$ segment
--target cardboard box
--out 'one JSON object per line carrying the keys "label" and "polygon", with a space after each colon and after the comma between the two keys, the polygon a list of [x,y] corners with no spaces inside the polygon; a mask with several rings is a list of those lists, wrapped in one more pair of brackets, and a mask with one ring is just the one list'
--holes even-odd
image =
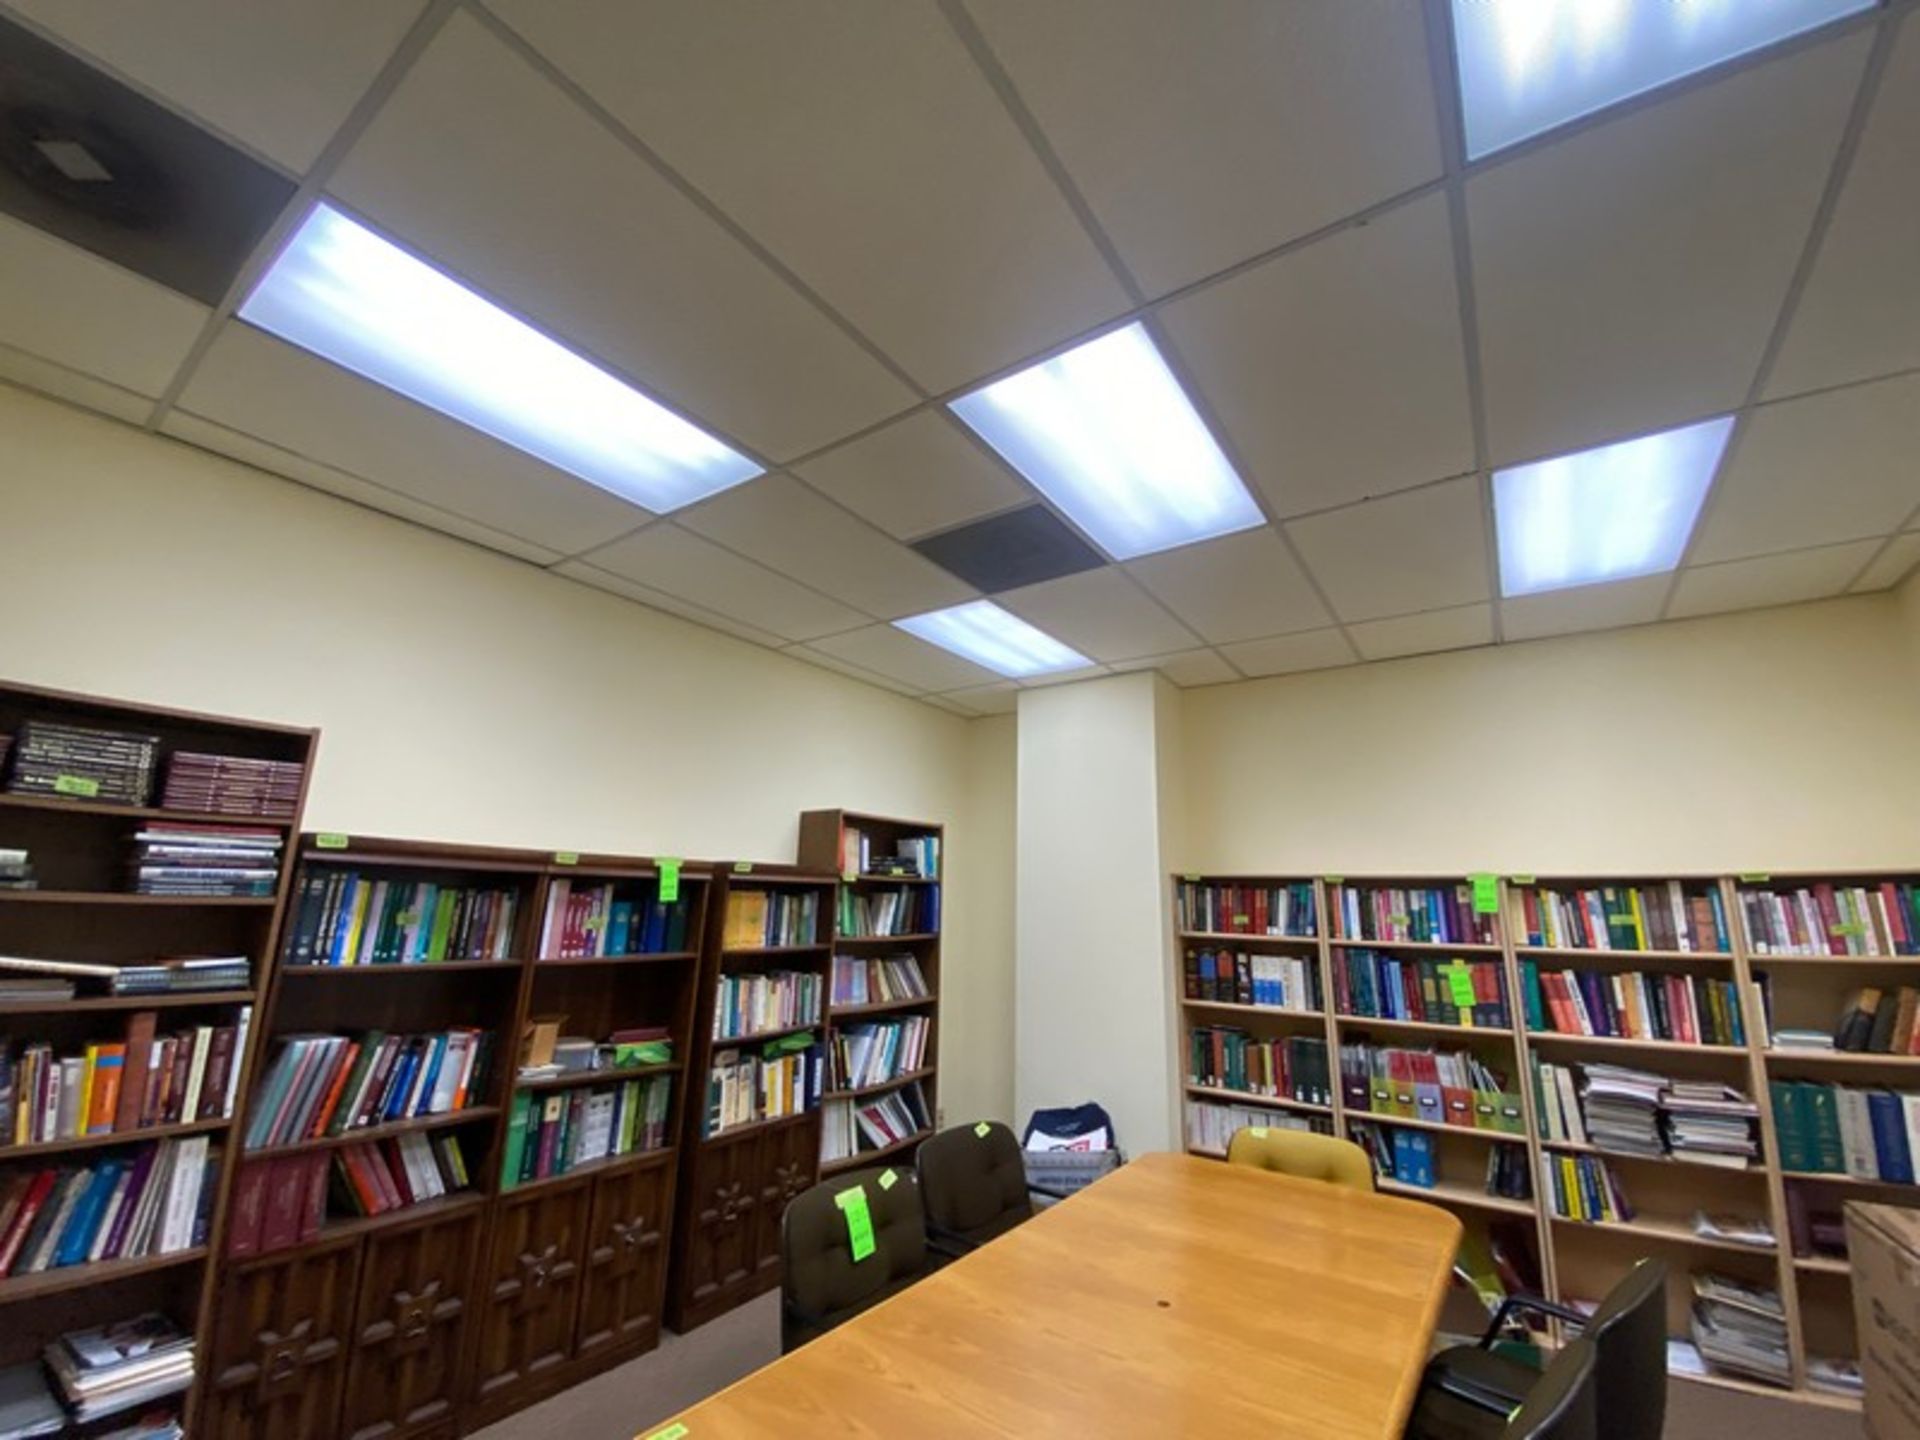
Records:
{"label": "cardboard box", "polygon": [[1845,1204],[1845,1222],[1852,1269],[1856,1331],[1860,1345],[1866,1431],[1871,1440],[1907,1440],[1920,1435],[1920,1210],[1854,1201]]}

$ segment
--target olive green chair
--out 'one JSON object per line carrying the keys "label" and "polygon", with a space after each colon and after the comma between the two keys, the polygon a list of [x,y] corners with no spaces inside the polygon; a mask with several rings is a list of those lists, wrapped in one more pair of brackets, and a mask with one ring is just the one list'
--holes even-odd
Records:
{"label": "olive green chair", "polygon": [[1372,1165],[1364,1149],[1352,1142],[1313,1132],[1284,1128],[1245,1127],[1235,1132],[1229,1143],[1227,1158],[1229,1164],[1244,1165],[1305,1179],[1318,1180],[1369,1192],[1375,1190]]}
{"label": "olive green chair", "polygon": [[[787,1353],[908,1287],[925,1272],[927,1259],[925,1227],[918,1186],[911,1169],[871,1168],[841,1175],[806,1190],[789,1204],[781,1219],[782,1281],[782,1352]],[[864,1192],[873,1232],[874,1253],[854,1260],[847,1214],[837,1197],[856,1186]]]}

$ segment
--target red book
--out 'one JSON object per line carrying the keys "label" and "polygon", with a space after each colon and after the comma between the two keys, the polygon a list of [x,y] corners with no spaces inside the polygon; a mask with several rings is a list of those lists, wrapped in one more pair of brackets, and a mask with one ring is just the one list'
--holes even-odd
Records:
{"label": "red book", "polygon": [[268,1253],[295,1245],[300,1239],[300,1217],[307,1190],[306,1156],[278,1158],[268,1162],[263,1213],[260,1229],[259,1251]]}
{"label": "red book", "polygon": [[1817,908],[1821,917],[1823,934],[1820,938],[1829,954],[1846,954],[1845,937],[1834,933],[1835,927],[1841,923],[1832,886],[1824,882],[1814,884],[1813,893]]}
{"label": "red book", "polygon": [[36,1174],[30,1187],[4,1237],[0,1237],[0,1277],[9,1274],[28,1233],[59,1178],[58,1171],[47,1169]]}
{"label": "red book", "polygon": [[[350,1041],[345,1048],[332,1080],[306,1131],[308,1139],[326,1135],[329,1122],[342,1097],[345,1086],[361,1048],[360,1042]],[[221,1031],[229,1036],[229,1050],[231,1047],[231,1031]]]}
{"label": "red book", "polygon": [[371,1181],[360,1164],[356,1163],[356,1153],[362,1147],[354,1146],[335,1151],[335,1163],[357,1201],[362,1214],[369,1216],[380,1213],[383,1203],[379,1189]]}
{"label": "red book", "polygon": [[300,1215],[299,1242],[304,1243],[317,1237],[325,1219],[330,1156],[324,1150],[304,1156],[306,1167],[307,1196]]}
{"label": "red book", "polygon": [[354,1146],[359,1161],[365,1168],[371,1181],[381,1196],[381,1210],[399,1209],[406,1203],[401,1192],[378,1149],[371,1145]]}
{"label": "red book", "polygon": [[212,1035],[199,1104],[199,1119],[213,1118],[224,1114],[226,1092],[230,1081],[236,1031],[235,1026],[216,1027]]}
{"label": "red book", "polygon": [[255,1159],[242,1164],[236,1177],[230,1207],[228,1256],[237,1257],[258,1253],[261,1247],[268,1175],[271,1162]]}
{"label": "red book", "polygon": [[150,1060],[157,1027],[157,1014],[153,1011],[139,1011],[129,1017],[126,1029],[124,1066],[112,1128],[116,1133],[140,1129],[148,1093]]}

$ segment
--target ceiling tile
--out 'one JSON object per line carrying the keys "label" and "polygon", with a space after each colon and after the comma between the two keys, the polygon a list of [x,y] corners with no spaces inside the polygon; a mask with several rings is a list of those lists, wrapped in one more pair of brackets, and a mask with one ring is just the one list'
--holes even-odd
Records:
{"label": "ceiling tile", "polygon": [[1914,257],[1920,253],[1920,187],[1913,179],[1920,150],[1920,26],[1910,14],[1901,23],[1901,32],[1881,81],[1849,173],[1769,380],[1768,395],[1785,395],[1920,366],[1920,286],[1914,283]]}
{"label": "ceiling tile", "polygon": [[939,412],[925,409],[795,468],[805,480],[903,541],[1031,501],[1033,494]]}
{"label": "ceiling tile", "polygon": [[192,347],[210,313],[208,308],[11,218],[0,215],[0,341],[151,398],[167,388]]}
{"label": "ceiling tile", "polygon": [[1887,589],[1902,582],[1920,560],[1920,534],[1897,535],[1849,589],[1855,593]]}
{"label": "ceiling tile", "polygon": [[1193,646],[1197,638],[1118,568],[1106,567],[1000,594],[996,599],[1003,607],[1093,660],[1112,661],[1160,654]]}
{"label": "ceiling tile", "polygon": [[206,451],[231,458],[260,470],[448,535],[543,566],[561,558],[558,552],[526,541],[440,507],[177,409],[168,412],[160,427],[163,434]]}
{"label": "ceiling tile", "polygon": [[951,389],[1099,324],[1128,308],[1128,299],[988,83],[934,5],[881,0],[842,0],[830,7],[795,6],[786,0],[738,0],[726,6],[504,0],[493,7],[604,106],[931,391]]}
{"label": "ceiling tile", "polygon": [[475,20],[457,13],[412,70],[334,177],[330,190],[392,234],[577,348],[615,368],[719,431],[777,459],[817,448],[912,404],[912,392],[614,136]]}
{"label": "ceiling tile", "polygon": [[1009,714],[1017,710],[1019,688],[1010,682],[999,684],[962,689],[946,692],[937,698],[950,702],[975,715]]}
{"label": "ceiling tile", "polygon": [[1268,0],[1210,0],[1206,5],[1168,5],[1162,0],[972,0],[968,7],[1078,186],[1149,294],[1161,294],[1438,176],[1441,166],[1421,12],[1417,4],[1275,4]]}
{"label": "ceiling tile", "polygon": [[1364,659],[1371,661],[1493,644],[1492,605],[1480,604],[1373,621],[1349,626],[1349,636]]}
{"label": "ceiling tile", "polygon": [[647,521],[650,513],[366,380],[235,321],[222,330],[178,400],[184,410],[563,554],[589,549]]}
{"label": "ceiling tile", "polygon": [[924,693],[923,687],[908,684],[803,645],[797,645],[780,652],[788,657],[818,666],[904,696],[916,697]]}
{"label": "ceiling tile", "polygon": [[121,0],[5,0],[6,7],[204,122],[299,173],[308,168],[362,96],[423,8],[419,0],[248,0],[170,0],[164,5],[130,5]]}
{"label": "ceiling tile", "polygon": [[1183,688],[1231,682],[1243,677],[1213,650],[1200,649],[1113,663],[1110,668],[1121,673],[1150,669],[1157,671],[1174,684]]}
{"label": "ceiling tile", "polygon": [[1763,406],[1748,417],[1736,448],[1713,493],[1691,561],[1705,563],[1887,534],[1899,528],[1920,500],[1920,375],[1862,385]]}
{"label": "ceiling tile", "polygon": [[881,675],[920,692],[950,690],[994,682],[1000,678],[991,671],[924,642],[890,625],[878,625],[818,640],[802,647]]}
{"label": "ceiling tile", "polygon": [[1812,220],[1864,60],[1870,36],[1856,32],[1675,95],[1483,171],[1468,180],[1467,193],[1490,447],[1495,465],[1552,455],[1706,416],[1736,406],[1751,383]]}
{"label": "ceiling tile", "polygon": [[956,604],[975,597],[977,592],[942,569],[787,476],[775,474],[741,485],[679,513],[685,526],[878,618],[891,619]]}
{"label": "ceiling tile", "polygon": [[1500,608],[1502,636],[1509,642],[1577,632],[1617,628],[1656,621],[1673,578],[1667,573],[1602,584],[1583,586],[1502,599]]}
{"label": "ceiling tile", "polygon": [[1322,629],[1308,632],[1221,646],[1222,654],[1246,676],[1259,677],[1357,664],[1357,655],[1348,641],[1338,629]]}
{"label": "ceiling tile", "polygon": [[552,573],[762,646],[782,650],[789,642],[787,638],[734,620],[682,599],[634,582],[581,561],[570,560],[552,567]]}
{"label": "ceiling tile", "polygon": [[0,379],[46,396],[65,401],[129,423],[144,425],[154,407],[153,400],[5,344],[0,344]]}
{"label": "ceiling tile", "polygon": [[1286,527],[1308,568],[1319,581],[1340,619],[1351,622],[1461,605],[1490,598],[1485,524],[1479,480],[1468,477],[1294,521]]}
{"label": "ceiling tile", "polygon": [[1835,595],[1846,588],[1879,547],[1879,542],[1870,540],[1691,568],[1681,572],[1667,618],[1678,618],[1813,600]]}
{"label": "ceiling tile", "polygon": [[1125,568],[1200,635],[1211,643],[1249,639],[1324,626],[1331,618],[1278,533],[1265,527],[1156,554],[1129,563]]}
{"label": "ceiling tile", "polygon": [[585,557],[592,566],[792,641],[858,628],[871,618],[670,523],[649,526]]}
{"label": "ceiling tile", "polygon": [[1473,445],[1450,233],[1444,197],[1435,195],[1271,261],[1170,304],[1157,314],[1275,512],[1283,516],[1336,505],[1473,469]]}

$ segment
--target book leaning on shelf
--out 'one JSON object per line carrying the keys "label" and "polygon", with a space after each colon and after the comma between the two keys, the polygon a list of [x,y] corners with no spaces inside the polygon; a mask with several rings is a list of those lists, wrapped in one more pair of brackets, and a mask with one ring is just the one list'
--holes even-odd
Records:
{"label": "book leaning on shelf", "polygon": [[1491,961],[1415,959],[1362,949],[1336,951],[1333,960],[1334,987],[1340,1013],[1354,1016],[1473,1027],[1507,1028],[1510,1024],[1499,962]]}
{"label": "book leaning on shelf", "polygon": [[889,890],[860,891],[848,886],[840,886],[837,920],[839,934],[850,937],[886,937],[938,933],[940,926],[940,886],[922,885]]}
{"label": "book leaning on shelf", "polygon": [[910,953],[886,958],[868,958],[840,955],[833,956],[833,980],[832,1003],[837,1006],[861,1006],[927,998],[930,992],[917,958]]}
{"label": "book leaning on shelf", "polygon": [[306,870],[294,904],[282,958],[289,965],[431,964],[446,961],[503,960],[510,958],[520,894],[513,889],[440,885],[435,882],[371,877],[352,870],[313,865]]}
{"label": "book leaning on shelf", "polygon": [[1297,1036],[1274,1039],[1256,1038],[1241,1029],[1222,1027],[1194,1027],[1189,1033],[1188,1075],[1190,1084],[1327,1106],[1332,1102],[1327,1045],[1322,1037]]}
{"label": "book leaning on shelf", "polygon": [[870,1100],[846,1100],[830,1102],[823,1115],[823,1161],[850,1159],[862,1153],[884,1150],[931,1129],[930,1113],[918,1081]]}
{"label": "book leaning on shelf", "polygon": [[72,999],[83,986],[88,995],[118,996],[201,993],[226,990],[244,990],[250,986],[251,962],[244,956],[180,957],[112,964],[0,955],[0,989],[26,1003]]}
{"label": "book leaning on shelf", "polygon": [[579,958],[679,952],[687,948],[688,901],[661,901],[652,885],[646,894],[621,896],[613,882],[584,887],[562,878],[550,886],[538,951],[540,958]]}
{"label": "book leaning on shelf", "polygon": [[723,932],[724,949],[750,949],[815,945],[819,937],[819,893],[811,889],[798,892],[734,889],[728,893]]}
{"label": "book leaning on shelf", "polygon": [[1692,882],[1693,889],[1676,880],[1658,884],[1618,885],[1559,890],[1544,886],[1509,890],[1509,907],[1514,930],[1526,946],[1562,949],[1731,953],[1731,939],[1720,891],[1711,883]]}
{"label": "book leaning on shelf", "polygon": [[451,1113],[478,1103],[485,1092],[494,1045],[493,1032],[462,1028],[414,1036],[371,1030],[358,1037],[324,1034],[298,1034],[281,1037],[274,1057],[257,1085],[244,1142],[248,1150],[275,1148],[411,1117]]}
{"label": "book leaning on shelf", "polygon": [[1317,932],[1313,885],[1307,881],[1283,885],[1257,885],[1184,881],[1176,889],[1177,927],[1183,931],[1207,933],[1237,933],[1264,936],[1310,938]]}
{"label": "book leaning on shelf", "polygon": [[703,1135],[710,1139],[744,1125],[803,1114],[818,1108],[825,1085],[826,1050],[809,1031],[768,1042],[757,1053],[738,1047],[715,1050],[708,1076]]}
{"label": "book leaning on shelf", "polygon": [[1493,944],[1496,938],[1492,916],[1474,912],[1472,890],[1468,885],[1417,887],[1378,887],[1331,883],[1327,889],[1335,939],[1387,942]]}
{"label": "book leaning on shelf", "polygon": [[217,1161],[205,1135],[159,1142],[125,1153],[102,1156],[89,1164],[14,1171],[0,1181],[0,1275],[20,1275],[100,1261],[170,1254],[204,1243],[213,1199],[213,1174]]}
{"label": "book leaning on shelf", "polygon": [[1343,1105],[1349,1115],[1413,1120],[1524,1135],[1522,1098],[1501,1073],[1468,1051],[1449,1052],[1358,1044],[1342,1044],[1339,1057]]}
{"label": "book leaning on shelf", "polygon": [[1609,973],[1589,970],[1544,970],[1530,962],[1521,962],[1521,977],[1529,1029],[1568,1035],[1667,1041],[1718,1046],[1745,1046],[1745,1022],[1734,981],[1650,972]]}
{"label": "book leaning on shelf", "polygon": [[561,1092],[515,1091],[502,1161],[502,1187],[509,1189],[602,1160],[661,1149],[666,1145],[672,1076],[661,1074]]}
{"label": "book leaning on shelf", "polygon": [[1749,949],[1755,955],[1811,956],[1920,955],[1920,887],[1910,882],[1888,882],[1865,886],[1840,886],[1818,882],[1787,890],[1741,888],[1738,897]]}
{"label": "book leaning on shelf", "polygon": [[924,1015],[897,1020],[869,1022],[841,1027],[834,1036],[830,1047],[832,1089],[861,1089],[883,1084],[897,1077],[922,1068],[932,1024]]}
{"label": "book leaning on shelf", "polygon": [[1784,1171],[1848,1176],[1855,1179],[1900,1184],[1916,1183],[1915,1157],[1920,1156],[1920,1093],[1792,1080],[1772,1080],[1768,1086]]}
{"label": "book leaning on shelf", "polygon": [[1183,994],[1189,1000],[1248,1005],[1300,1011],[1316,1011],[1322,1007],[1317,962],[1309,958],[1266,954],[1233,953],[1223,949],[1187,947],[1183,957]]}
{"label": "book leaning on shelf", "polygon": [[158,1034],[158,1012],[140,1011],[129,1015],[121,1041],[88,1043],[79,1054],[59,1058],[47,1043],[30,1044],[16,1054],[11,1041],[0,1043],[0,1113],[7,1120],[0,1145],[25,1145],[81,1137],[133,1132],[157,1125],[181,1124],[231,1115],[235,1096],[234,1075],[252,1010],[244,1006],[229,1024],[188,1026],[165,1036]]}

